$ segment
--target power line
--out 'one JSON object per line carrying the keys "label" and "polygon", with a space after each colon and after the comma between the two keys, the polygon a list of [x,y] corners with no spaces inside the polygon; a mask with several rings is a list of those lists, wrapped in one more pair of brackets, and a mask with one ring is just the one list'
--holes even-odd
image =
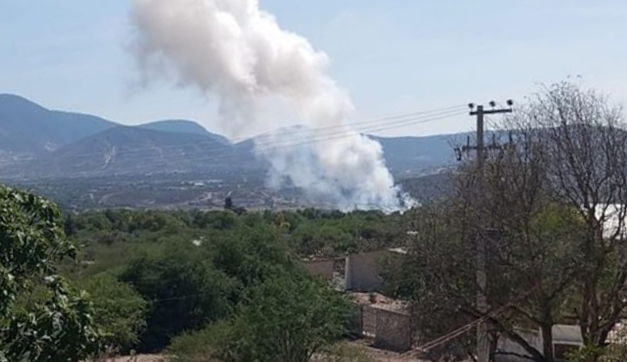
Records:
{"label": "power line", "polygon": [[[395,120],[396,121],[380,123],[380,125],[376,124],[365,128],[352,128],[348,125],[338,126],[343,128],[343,130],[331,132],[321,132],[316,134],[312,131],[312,135],[300,137],[303,139],[308,139],[312,137],[327,136],[333,136],[334,134],[351,133],[356,133],[377,132],[379,131],[377,127],[384,126],[393,126],[397,125],[401,127],[406,123],[412,124],[421,123],[428,123],[435,117],[452,115],[461,113],[463,111],[459,110],[451,110],[429,114],[426,118],[414,116]],[[262,146],[266,143],[262,142],[256,142],[256,146]],[[273,138],[275,135],[269,135],[268,138]],[[301,132],[297,131],[293,133],[298,134]],[[419,121],[424,119],[424,122]],[[289,140],[294,142],[294,139]]]}
{"label": "power line", "polygon": [[[303,139],[299,142],[286,141],[259,147],[257,146],[254,148],[258,151],[266,152],[275,151],[283,149],[295,148],[301,146],[323,143],[330,141],[357,136],[360,133],[352,132],[347,133],[345,132],[341,134],[336,134],[331,137],[326,136],[324,137]],[[249,154],[247,150],[233,150],[229,149],[228,152],[220,154],[208,155],[205,157],[195,158],[195,161],[214,160],[222,160],[227,158],[245,155]],[[426,120],[419,119],[421,120],[403,123],[405,124],[378,128],[369,130],[369,132],[380,131],[404,127],[414,124],[430,122],[452,116],[450,115],[443,115],[438,117],[434,117]],[[208,150],[200,150],[194,153],[186,153],[185,156],[188,156],[198,154],[202,155],[206,154]],[[462,114],[458,112],[454,115]]]}
{"label": "power line", "polygon": [[[454,116],[463,114],[463,111],[455,111],[442,114],[425,119],[412,119],[395,122],[389,125],[376,128],[372,128],[365,130],[348,130],[339,134],[339,136],[345,135],[350,137],[359,134],[369,132],[378,132],[393,129],[401,128],[406,127],[411,125],[427,123],[446,118]],[[333,135],[326,135],[332,137],[327,137],[323,135],[322,139],[323,141],[335,139],[339,137],[333,137]],[[293,140],[289,140],[285,146],[299,145],[299,143],[289,143]],[[303,140],[312,140],[314,141],[318,138],[311,137],[303,138]],[[264,145],[262,142],[260,145],[262,149]]]}
{"label": "power line", "polygon": [[[316,132],[323,130],[336,128],[353,127],[359,125],[375,123],[383,121],[391,121],[403,118],[411,118],[423,115],[427,115],[444,111],[453,110],[458,110],[463,109],[466,105],[456,105],[454,106],[447,107],[426,111],[418,111],[402,114],[382,117],[364,121],[356,122],[349,122],[345,124],[328,126],[329,127],[320,127],[308,128],[303,131],[312,132]],[[251,138],[258,138],[266,135],[273,136],[291,132],[288,130],[286,131],[273,132],[271,131],[262,133]],[[245,138],[240,141],[244,141],[250,138]],[[232,142],[237,143],[237,140]]]}

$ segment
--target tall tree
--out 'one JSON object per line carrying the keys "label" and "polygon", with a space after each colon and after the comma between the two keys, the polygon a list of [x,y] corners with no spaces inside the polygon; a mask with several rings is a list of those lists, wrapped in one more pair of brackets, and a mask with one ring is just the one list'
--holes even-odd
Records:
{"label": "tall tree", "polygon": [[[443,318],[452,312],[481,317],[473,303],[477,287],[474,277],[475,240],[482,237],[488,245],[488,288],[485,292],[493,309],[506,310],[497,317],[489,315],[492,329],[519,344],[526,354],[540,361],[554,361],[551,327],[573,311],[578,318],[585,344],[598,351],[603,351],[609,335],[627,307],[627,250],[625,222],[627,215],[627,132],[620,108],[612,106],[605,97],[565,81],[546,88],[515,113],[504,126],[510,135],[501,149],[490,154],[480,174],[471,162],[460,166],[452,196],[417,222],[418,235],[409,263],[422,266],[412,273],[414,280],[403,284],[400,290],[413,291],[417,307],[441,309]],[[513,327],[530,327],[542,330],[544,345],[540,348],[531,345]],[[591,361],[598,361],[599,355],[592,354]]]}
{"label": "tall tree", "polygon": [[583,89],[575,84],[564,82],[552,86],[536,96],[525,110],[519,114],[519,122],[545,130],[543,141],[550,156],[549,171],[555,198],[568,203],[578,210],[586,226],[585,235],[579,239],[581,251],[586,255],[584,270],[578,284],[579,305],[576,309],[585,344],[595,347],[604,347],[609,333],[620,319],[627,304],[625,296],[627,289],[626,227],[627,207],[627,129],[621,107],[613,106],[606,97],[597,92]]}
{"label": "tall tree", "polygon": [[[417,267],[401,290],[413,291],[416,307],[438,310],[443,318],[451,315],[481,317],[473,302],[477,287],[474,277],[475,240],[482,237],[488,245],[488,288],[485,292],[493,311],[500,311],[497,317],[492,313],[487,315],[494,332],[519,344],[526,354],[539,361],[554,361],[551,327],[570,313],[577,315],[585,344],[600,352],[605,347],[609,333],[620,319],[627,305],[627,258],[625,221],[627,213],[627,133],[621,112],[596,92],[583,90],[573,83],[560,83],[545,89],[517,112],[505,127],[511,135],[502,148],[490,154],[480,174],[472,163],[462,165],[456,176],[455,188],[449,199],[417,222],[418,237],[408,262]],[[518,332],[516,327],[531,327],[542,331],[544,345],[540,348],[533,346]],[[601,354],[592,354],[591,361],[597,361]]]}
{"label": "tall tree", "polygon": [[[475,258],[478,238],[484,238],[487,247],[488,288],[484,292],[493,311],[500,310],[498,314],[490,313],[488,318],[494,335],[500,335],[520,345],[525,354],[539,361],[554,361],[551,331],[559,316],[570,287],[578,275],[581,257],[579,250],[569,241],[579,236],[582,227],[577,215],[568,205],[555,202],[550,196],[545,151],[541,144],[535,143],[536,129],[520,129],[509,145],[486,161],[483,172],[479,174],[473,164],[464,165],[456,176],[455,189],[448,201],[425,208],[418,216],[416,223],[417,236],[407,262],[412,271],[409,290],[413,290],[414,307],[419,330],[429,329],[431,338],[483,316],[474,303],[478,288],[475,277]],[[519,331],[519,327],[540,329],[545,337],[543,346],[535,346],[528,342]],[[456,351],[472,353],[469,340],[461,339]],[[447,319],[452,324],[442,325]]]}

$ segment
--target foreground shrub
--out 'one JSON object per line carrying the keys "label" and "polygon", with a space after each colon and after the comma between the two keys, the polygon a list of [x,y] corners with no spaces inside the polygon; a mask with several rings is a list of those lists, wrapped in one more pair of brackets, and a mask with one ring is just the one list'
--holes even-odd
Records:
{"label": "foreground shrub", "polygon": [[139,335],[146,326],[146,315],[148,311],[148,303],[129,285],[119,281],[112,274],[104,273],[90,278],[82,283],[82,287],[89,293],[93,301],[94,311],[94,321],[96,325],[104,334],[107,347],[121,353],[126,353],[139,342]]}
{"label": "foreground shrub", "polygon": [[180,362],[222,361],[227,362],[306,362],[325,347],[330,346],[346,335],[352,311],[349,302],[341,295],[327,286],[304,278],[285,275],[266,282],[254,288],[249,301],[230,321],[212,326],[204,331],[174,339],[170,347],[171,359]]}
{"label": "foreground shrub", "polygon": [[121,279],[134,287],[150,304],[145,332],[141,335],[138,350],[145,352],[159,351],[168,345],[170,338],[186,331],[193,331],[201,328],[211,322],[229,315],[229,304],[227,300],[230,288],[227,278],[213,266],[214,265],[192,246],[187,249],[180,247],[165,248],[161,253],[141,256],[133,260],[122,274]]}

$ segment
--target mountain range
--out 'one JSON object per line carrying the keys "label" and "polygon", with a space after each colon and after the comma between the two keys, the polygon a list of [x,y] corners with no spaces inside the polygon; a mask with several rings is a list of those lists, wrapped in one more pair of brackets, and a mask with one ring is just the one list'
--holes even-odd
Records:
{"label": "mountain range", "polygon": [[[253,151],[254,139],[234,144],[224,137],[208,131],[196,122],[185,120],[164,120],[137,126],[127,126],[92,115],[47,109],[18,95],[0,94],[0,176],[5,179],[10,178],[33,179],[113,176],[118,175],[151,175],[168,173],[207,172],[217,170],[233,172],[257,169],[263,173],[266,165],[256,158]],[[370,136],[381,143],[388,166],[397,177],[429,173],[454,161],[451,141],[463,135],[439,135],[426,137],[386,137]]]}

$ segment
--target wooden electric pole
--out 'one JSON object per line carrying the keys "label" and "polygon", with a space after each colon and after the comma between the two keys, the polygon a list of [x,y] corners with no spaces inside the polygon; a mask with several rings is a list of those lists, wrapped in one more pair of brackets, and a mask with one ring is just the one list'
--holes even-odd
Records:
{"label": "wooden electric pole", "polygon": [[[483,170],[488,149],[500,149],[501,147],[494,142],[487,147],[485,146],[484,131],[485,126],[484,121],[485,115],[508,113],[512,113],[513,101],[507,100],[508,108],[497,109],[495,102],[490,102],[491,109],[485,109],[483,105],[479,105],[469,104],[470,110],[470,116],[476,117],[476,146],[470,146],[469,142],[465,147],[455,149],[459,160],[464,152],[468,153],[472,150],[476,150],[476,157],[477,169],[479,180],[479,187],[483,189]],[[486,241],[483,234],[479,233],[475,236],[476,242],[476,280],[478,288],[476,307],[479,312],[484,316],[488,311],[488,307],[487,298],[485,293],[487,286],[486,259]],[[487,333],[487,326],[485,322],[478,325],[477,334],[477,362],[489,362],[490,354],[490,343]]]}

